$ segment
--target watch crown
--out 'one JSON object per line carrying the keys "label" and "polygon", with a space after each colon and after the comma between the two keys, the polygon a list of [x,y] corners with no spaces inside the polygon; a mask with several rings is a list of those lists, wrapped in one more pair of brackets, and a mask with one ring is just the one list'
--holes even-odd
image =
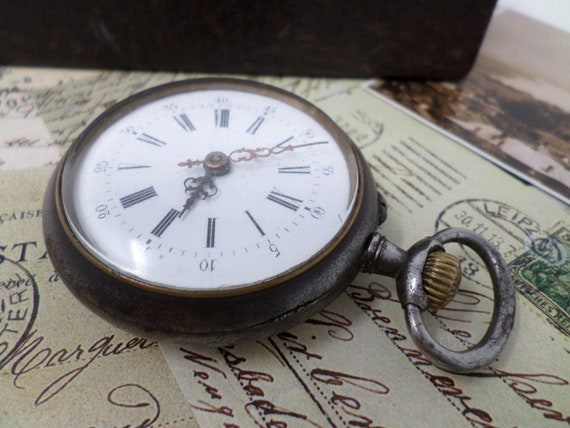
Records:
{"label": "watch crown", "polygon": [[423,287],[431,302],[429,310],[434,312],[450,303],[456,295],[462,277],[459,260],[454,256],[442,251],[432,251],[428,256],[423,270],[422,277]]}

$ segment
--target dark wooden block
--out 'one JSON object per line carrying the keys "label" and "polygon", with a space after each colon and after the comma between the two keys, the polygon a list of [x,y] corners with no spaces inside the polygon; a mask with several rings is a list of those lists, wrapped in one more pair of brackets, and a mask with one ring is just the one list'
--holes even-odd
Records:
{"label": "dark wooden block", "polygon": [[0,64],[31,65],[235,73],[337,76],[378,76],[456,79],[466,74],[472,66],[494,7],[496,0],[354,0],[347,1],[327,0],[228,0],[222,1],[200,0],[95,0],[85,1],[63,0],[20,0],[4,3],[0,19]]}

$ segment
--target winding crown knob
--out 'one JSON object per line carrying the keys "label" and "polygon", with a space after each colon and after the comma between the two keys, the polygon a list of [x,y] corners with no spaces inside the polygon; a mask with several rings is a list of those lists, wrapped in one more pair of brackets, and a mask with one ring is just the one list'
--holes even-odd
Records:
{"label": "winding crown knob", "polygon": [[442,251],[431,251],[428,255],[423,271],[422,276],[423,287],[430,300],[431,304],[429,310],[434,312],[450,303],[456,295],[461,279],[460,261],[454,256]]}

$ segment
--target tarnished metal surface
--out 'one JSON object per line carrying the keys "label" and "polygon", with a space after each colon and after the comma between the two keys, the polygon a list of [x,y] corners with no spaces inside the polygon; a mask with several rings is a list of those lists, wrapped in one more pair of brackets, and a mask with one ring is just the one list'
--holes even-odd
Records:
{"label": "tarnished metal surface", "polygon": [[[441,231],[432,237],[419,241],[406,252],[400,249],[379,234],[375,234],[367,251],[368,259],[365,264],[367,271],[393,276],[396,280],[399,298],[406,315],[406,320],[410,334],[420,350],[433,360],[441,368],[455,372],[465,372],[488,365],[496,358],[503,348],[513,327],[515,311],[515,293],[506,263],[496,248],[479,235],[466,229],[452,228]],[[453,242],[465,245],[475,251],[485,264],[489,272],[494,292],[494,310],[489,326],[483,338],[474,346],[464,351],[453,351],[443,346],[434,339],[424,324],[421,313],[431,308],[431,302],[423,284],[423,271],[431,252],[443,250],[444,244]]]}

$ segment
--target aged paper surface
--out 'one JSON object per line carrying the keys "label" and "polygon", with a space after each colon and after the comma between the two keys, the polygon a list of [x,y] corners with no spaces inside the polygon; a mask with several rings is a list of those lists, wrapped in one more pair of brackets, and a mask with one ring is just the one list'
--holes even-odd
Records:
{"label": "aged paper surface", "polygon": [[[389,205],[389,219],[380,231],[404,248],[446,226],[468,227],[496,244],[513,270],[518,303],[514,332],[505,350],[494,365],[467,375],[453,375],[437,369],[418,351],[408,333],[392,279],[362,273],[331,306],[301,325],[268,339],[219,348],[196,347],[186,344],[160,343],[160,347],[150,338],[134,337],[102,321],[77,302],[55,274],[46,254],[41,231],[41,200],[54,164],[81,130],[108,106],[144,88],[186,77],[167,73],[69,72],[2,68],[0,116],[0,198],[0,421],[2,426],[197,426],[511,426],[564,426],[570,423],[570,383],[569,294],[570,214],[568,208],[522,183],[367,90],[359,80],[260,79],[295,92],[315,103],[336,120],[362,150]],[[458,246],[449,248],[461,258],[464,278],[458,300],[434,316],[425,316],[433,333],[447,346],[460,349],[480,338],[490,317],[492,297],[483,268],[471,253]],[[12,107],[8,108],[9,94],[23,94]]]}

